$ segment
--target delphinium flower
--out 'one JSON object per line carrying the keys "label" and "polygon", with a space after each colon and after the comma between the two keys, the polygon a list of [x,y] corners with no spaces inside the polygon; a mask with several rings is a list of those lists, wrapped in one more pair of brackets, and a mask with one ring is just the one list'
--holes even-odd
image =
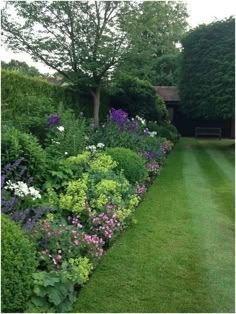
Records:
{"label": "delphinium flower", "polygon": [[57,114],[53,114],[49,116],[48,119],[48,124],[51,126],[58,125],[60,122],[60,118]]}
{"label": "delphinium flower", "polygon": [[130,129],[132,132],[136,132],[137,128],[137,124],[135,120],[133,118],[130,123]]}
{"label": "delphinium flower", "polygon": [[110,116],[111,120],[119,125],[120,129],[120,130],[124,130],[126,124],[128,120],[128,113],[127,113],[121,109],[117,109],[117,110],[113,108],[112,108],[110,112]]}

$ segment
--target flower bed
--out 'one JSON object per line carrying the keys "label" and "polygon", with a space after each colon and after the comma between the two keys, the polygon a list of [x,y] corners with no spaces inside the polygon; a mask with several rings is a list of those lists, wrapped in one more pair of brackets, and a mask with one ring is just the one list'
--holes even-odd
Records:
{"label": "flower bed", "polygon": [[[138,116],[129,120],[128,114],[121,110],[112,109],[107,122],[98,131],[91,128],[88,122],[82,115],[76,123],[77,127],[76,134],[84,139],[79,143],[67,134],[72,134],[70,123],[63,125],[63,119],[56,114],[51,115],[47,120],[48,136],[43,146],[47,158],[45,171],[39,179],[40,173],[35,173],[37,179],[33,179],[32,170],[28,171],[28,164],[29,156],[24,153],[20,159],[14,161],[10,160],[2,169],[2,211],[21,226],[37,249],[37,271],[33,273],[33,285],[32,294],[29,300],[14,311],[43,312],[65,312],[70,310],[80,288],[89,280],[89,276],[101,259],[117,234],[127,227],[132,220],[133,213],[145,194],[154,177],[158,175],[173,145],[170,141],[157,137],[156,133],[148,130],[145,119]],[[7,307],[6,300],[2,300],[5,309]],[[7,160],[7,152],[4,152]]]}

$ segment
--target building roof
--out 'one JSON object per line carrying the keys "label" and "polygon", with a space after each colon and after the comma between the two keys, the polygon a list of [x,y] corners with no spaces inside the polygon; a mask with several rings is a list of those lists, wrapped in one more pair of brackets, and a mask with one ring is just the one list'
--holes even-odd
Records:
{"label": "building roof", "polygon": [[169,101],[167,102],[174,101],[180,101],[180,99],[177,87],[175,86],[156,86],[154,87],[157,93],[164,101]]}

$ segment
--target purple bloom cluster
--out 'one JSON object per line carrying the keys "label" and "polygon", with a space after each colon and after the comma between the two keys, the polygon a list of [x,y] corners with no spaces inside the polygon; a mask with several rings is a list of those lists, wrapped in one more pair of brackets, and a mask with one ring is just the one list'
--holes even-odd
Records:
{"label": "purple bloom cluster", "polygon": [[118,124],[120,128],[120,130],[124,130],[126,124],[128,120],[128,113],[127,113],[121,109],[115,110],[117,109],[112,108],[110,112],[110,119],[114,122]]}
{"label": "purple bloom cluster", "polygon": [[147,160],[153,160],[157,157],[157,153],[153,151],[144,151],[142,154],[143,157]]}
{"label": "purple bloom cluster", "polygon": [[98,215],[93,218],[92,219],[92,225],[91,230],[95,231],[98,234],[105,240],[113,238],[112,237],[114,232],[119,229],[121,225],[118,218],[115,213],[109,212],[108,211]]}
{"label": "purple bloom cluster", "polygon": [[137,128],[137,124],[135,120],[132,120],[130,123],[130,129],[132,132],[136,132]]}
{"label": "purple bloom cluster", "polygon": [[70,216],[67,218],[70,223],[74,225],[78,228],[81,229],[83,227],[81,223],[80,225],[80,217],[78,216]]}
{"label": "purple bloom cluster", "polygon": [[96,253],[95,252],[96,257],[100,257],[102,256],[104,252],[103,247],[104,243],[103,239],[99,237],[96,235],[92,235],[84,234],[83,237],[83,239],[86,243],[95,247]]}
{"label": "purple bloom cluster", "polygon": [[53,114],[49,116],[48,119],[48,123],[50,126],[57,125],[60,123],[60,118],[57,114]]}
{"label": "purple bloom cluster", "polygon": [[[23,228],[28,231],[32,230],[32,229],[35,225],[45,213],[54,211],[55,209],[56,208],[48,207],[40,207],[33,211],[35,212],[29,219],[28,217],[26,221],[23,225]],[[26,209],[26,216],[24,217],[27,217],[27,213],[28,214],[30,213],[30,209]]]}
{"label": "purple bloom cluster", "polygon": [[160,150],[164,155],[168,153],[172,148],[173,144],[169,141],[166,141],[160,145]]}

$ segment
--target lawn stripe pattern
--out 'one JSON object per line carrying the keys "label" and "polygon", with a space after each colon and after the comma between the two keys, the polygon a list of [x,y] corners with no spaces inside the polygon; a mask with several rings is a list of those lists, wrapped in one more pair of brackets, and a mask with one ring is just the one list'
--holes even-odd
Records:
{"label": "lawn stripe pattern", "polygon": [[183,139],[176,145],[160,175],[149,190],[135,215],[137,223],[128,227],[109,250],[87,285],[81,291],[77,302],[74,307],[73,312],[221,312],[234,312],[234,192],[232,152],[229,147],[230,141],[212,141]]}

